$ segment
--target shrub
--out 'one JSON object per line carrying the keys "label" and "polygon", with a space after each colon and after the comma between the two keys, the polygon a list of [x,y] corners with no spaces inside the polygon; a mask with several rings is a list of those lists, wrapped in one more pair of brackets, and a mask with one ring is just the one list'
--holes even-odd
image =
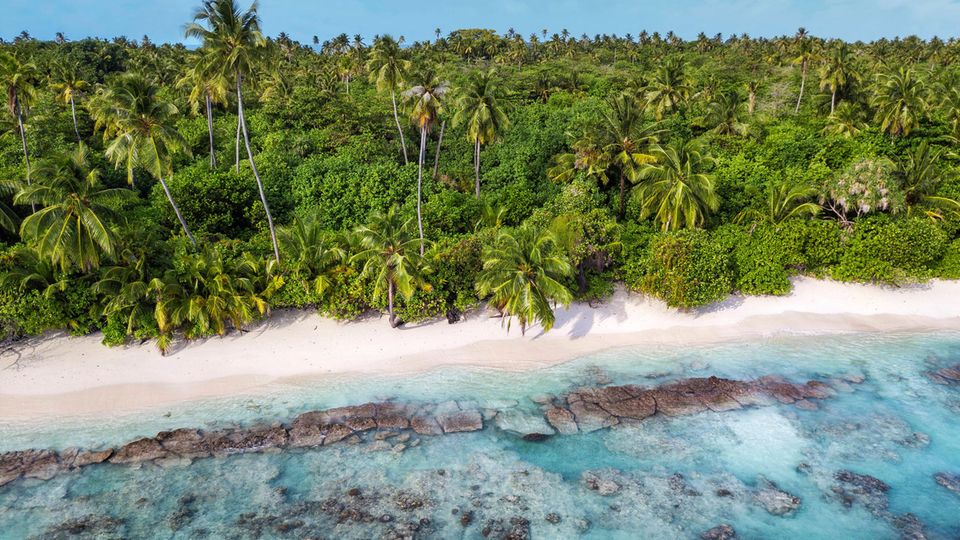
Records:
{"label": "shrub", "polygon": [[709,304],[723,299],[731,292],[734,282],[734,273],[729,254],[721,242],[713,241],[707,233],[699,229],[660,234],[652,241],[649,271],[643,280],[641,289],[664,300],[670,306],[688,309]]}

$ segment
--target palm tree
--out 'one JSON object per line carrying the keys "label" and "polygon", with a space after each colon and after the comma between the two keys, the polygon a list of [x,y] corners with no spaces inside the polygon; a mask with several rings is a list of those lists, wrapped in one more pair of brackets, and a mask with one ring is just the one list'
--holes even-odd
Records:
{"label": "palm tree", "polygon": [[101,314],[105,317],[122,316],[126,319],[126,334],[131,335],[140,327],[152,327],[156,322],[153,316],[155,308],[155,299],[149,288],[151,278],[147,264],[147,257],[143,249],[137,252],[127,247],[117,255],[118,263],[103,270],[100,279],[90,288],[105,299]]}
{"label": "palm tree", "polygon": [[81,76],[79,62],[64,62],[57,65],[54,71],[52,89],[57,93],[57,97],[64,103],[70,105],[74,129],[78,142],[81,142],[76,114],[76,107],[75,103],[77,96],[83,93],[89,86],[87,82]]}
{"label": "palm tree", "polygon": [[346,256],[346,252],[330,238],[329,234],[324,229],[317,213],[301,217],[297,217],[289,227],[281,228],[278,232],[281,248],[286,260],[286,265],[294,276],[302,280],[306,289],[311,290],[318,298],[322,298],[332,284],[330,277],[334,269],[341,265]]}
{"label": "palm tree", "polygon": [[894,136],[907,135],[919,124],[920,119],[927,107],[924,85],[922,81],[916,78],[911,69],[901,67],[895,72],[881,75],[872,101],[876,109],[876,117],[881,123],[881,130]]}
{"label": "palm tree", "polygon": [[[36,89],[34,83],[37,73],[36,65],[29,62],[24,63],[11,54],[0,50],[0,85],[7,96],[7,110],[17,123],[23,151],[26,170],[26,180],[29,185],[31,181],[31,166],[24,124],[24,115],[26,111],[36,98]],[[32,211],[36,211],[35,205],[31,205]]]}
{"label": "palm tree", "polygon": [[745,85],[748,97],[748,114],[753,117],[756,107],[756,100],[757,94],[761,86],[761,81],[757,79],[749,80]]}
{"label": "palm tree", "polygon": [[417,255],[418,239],[410,232],[412,219],[403,220],[396,207],[392,207],[385,213],[375,213],[369,223],[356,229],[360,250],[350,260],[363,262],[362,276],[372,277],[374,281],[374,296],[381,297],[386,291],[390,326],[396,328],[400,323],[396,318],[394,311],[395,295],[398,293],[409,299],[418,287],[423,285],[421,274],[423,270],[421,257]]}
{"label": "palm tree", "polygon": [[675,111],[689,98],[690,88],[685,78],[683,58],[676,57],[664,61],[655,72],[653,79],[648,86],[648,90],[645,96],[646,103],[654,108],[656,120],[662,120],[664,115]]}
{"label": "palm tree", "polygon": [[551,229],[540,229],[528,224],[513,231],[501,231],[494,244],[485,247],[483,254],[483,269],[477,280],[478,294],[482,297],[491,297],[491,303],[508,318],[517,317],[523,334],[529,325],[540,322],[546,332],[552,328],[555,318],[551,303],[567,305],[573,300],[573,293],[562,281],[574,275],[573,267],[558,244],[558,239]]}
{"label": "palm tree", "polygon": [[654,158],[648,151],[648,147],[656,140],[658,133],[655,124],[643,124],[642,112],[634,99],[626,94],[621,94],[608,101],[608,110],[604,111],[602,130],[603,137],[606,142],[604,149],[618,169],[619,179],[619,216],[621,220],[625,214],[626,202],[626,182],[636,183],[640,166],[652,162]]}
{"label": "palm tree", "polygon": [[[238,118],[251,168],[258,186],[260,198],[266,214],[276,262],[280,261],[280,252],[272,216],[261,179],[253,156],[244,115],[242,88],[244,77],[251,73],[266,45],[266,41],[261,32],[256,1],[245,11],[241,11],[235,0],[204,0],[203,5],[194,13],[194,22],[188,24],[185,32],[185,36],[202,39],[205,54],[210,54],[225,73],[231,74],[234,78],[238,103]],[[203,26],[197,21],[206,22],[209,28]]]}
{"label": "palm tree", "polygon": [[609,179],[608,172],[613,162],[609,153],[602,147],[598,146],[593,139],[587,137],[573,142],[572,152],[560,154],[553,157],[553,164],[547,171],[548,177],[552,180],[560,182],[568,182],[574,179],[580,173],[604,186],[608,185]]}
{"label": "palm tree", "polygon": [[737,91],[731,91],[720,94],[717,98],[708,105],[707,112],[704,120],[705,126],[711,126],[714,133],[721,135],[745,135],[748,129],[747,125],[739,121],[739,116],[741,108],[741,99]]}
{"label": "palm tree", "polygon": [[805,87],[805,83],[809,68],[816,56],[814,42],[809,37],[805,29],[801,27],[796,34],[796,38],[798,54],[794,59],[793,63],[801,66],[801,85],[795,110],[795,113],[799,111]]}
{"label": "palm tree", "polygon": [[779,224],[787,220],[803,216],[816,216],[822,209],[819,205],[812,201],[817,193],[817,189],[796,185],[792,185],[786,182],[781,182],[777,184],[769,184],[768,189],[767,207],[762,210],[754,208],[747,209],[739,213],[734,220],[737,223],[749,222],[754,223],[760,223]]}
{"label": "palm tree", "polygon": [[87,147],[81,143],[75,152],[41,162],[37,169],[35,182],[29,185],[20,185],[14,199],[15,204],[39,205],[41,209],[23,220],[20,231],[22,237],[41,257],[46,258],[65,272],[74,267],[85,272],[99,267],[102,257],[114,256],[115,236],[108,221],[115,217],[118,204],[137,198],[133,191],[122,188],[105,188],[99,181],[99,170],[90,167]]}
{"label": "palm tree", "polygon": [[499,104],[502,94],[497,85],[494,69],[487,71],[480,71],[473,74],[458,101],[459,107],[454,117],[454,125],[466,124],[467,139],[474,143],[474,157],[475,187],[476,199],[480,199],[480,147],[485,144],[489,144],[498,139],[509,124],[509,120]]}
{"label": "palm tree", "polygon": [[944,153],[942,149],[933,149],[928,145],[927,141],[923,141],[909,153],[898,160],[894,173],[900,182],[900,186],[909,214],[916,208],[922,209],[923,213],[932,219],[943,219],[943,213],[947,212],[960,217],[960,202],[950,198],[936,195],[939,184],[944,180],[946,175],[939,166]]}
{"label": "palm tree", "polygon": [[820,90],[831,90],[831,105],[830,114],[834,113],[836,105],[837,92],[845,88],[851,83],[860,79],[859,73],[852,64],[851,54],[846,43],[842,42],[833,47],[826,58],[826,61],[820,70]]}
{"label": "palm tree", "polygon": [[412,102],[411,113],[411,118],[420,130],[421,137],[418,166],[417,201],[417,217],[420,240],[420,256],[424,254],[424,240],[421,209],[422,205],[422,175],[425,156],[426,140],[438,116],[443,110],[443,100],[448,91],[448,84],[440,81],[431,71],[421,75],[422,83],[412,87],[403,93],[404,98]]}
{"label": "palm tree", "polygon": [[215,150],[213,122],[213,104],[226,105],[229,86],[229,82],[224,73],[214,61],[213,57],[201,53],[195,57],[194,62],[177,82],[177,88],[189,88],[188,102],[195,113],[199,110],[200,102],[203,100],[207,121],[211,170],[217,166]]}
{"label": "palm tree", "polygon": [[839,135],[848,138],[858,134],[864,126],[861,110],[853,104],[849,102],[842,102],[828,118],[828,122],[822,131],[823,134]]}
{"label": "palm tree", "polygon": [[189,153],[189,148],[175,126],[179,111],[173,104],[163,100],[158,96],[159,88],[138,74],[128,73],[120,76],[108,87],[100,90],[88,105],[95,122],[95,129],[103,128],[104,141],[109,141],[106,154],[116,167],[125,166],[129,183],[134,184],[134,169],[139,168],[145,170],[159,181],[186,235],[193,245],[197,245],[165,181],[173,175],[173,155],[179,152]]}
{"label": "palm tree", "polygon": [[643,218],[652,214],[660,224],[663,231],[677,230],[683,227],[690,228],[701,226],[705,222],[708,212],[717,210],[719,206],[712,175],[702,172],[705,168],[713,163],[712,157],[702,155],[698,145],[693,141],[685,143],[674,142],[666,146],[658,145],[653,148],[654,164],[645,165],[641,172],[642,184],[638,187]]}
{"label": "palm tree", "polygon": [[378,91],[384,91],[389,90],[393,109],[393,113],[401,144],[405,165],[409,162],[403,131],[398,114],[396,98],[396,89],[404,84],[404,79],[411,66],[411,62],[403,58],[401,46],[402,42],[396,40],[389,35],[384,35],[375,39],[367,65],[371,82],[375,82]]}

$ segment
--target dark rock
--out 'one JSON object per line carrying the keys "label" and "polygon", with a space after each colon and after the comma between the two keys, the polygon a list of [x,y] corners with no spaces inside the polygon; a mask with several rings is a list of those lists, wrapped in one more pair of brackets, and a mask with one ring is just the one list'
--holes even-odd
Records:
{"label": "dark rock", "polygon": [[327,427],[323,443],[324,446],[336,443],[353,435],[353,431],[348,427],[341,424],[335,424]]}
{"label": "dark rock", "polygon": [[644,392],[637,396],[619,401],[609,401],[601,402],[600,405],[604,410],[615,416],[642,420],[655,414],[657,410],[656,402],[653,396],[649,392]]}
{"label": "dark rock", "polygon": [[443,430],[434,417],[430,416],[413,416],[410,421],[410,425],[415,432],[421,435],[439,435],[443,434]]}
{"label": "dark rock", "polygon": [[952,366],[939,369],[935,371],[926,372],[927,377],[933,382],[937,384],[950,385],[960,384],[960,363]]}
{"label": "dark rock", "polygon": [[387,523],[392,522],[394,518],[392,515],[388,514],[384,514],[380,516],[379,521],[382,523]]}
{"label": "dark rock", "polygon": [[584,471],[581,476],[581,483],[589,489],[603,496],[611,495],[618,492],[621,488],[619,484],[606,475],[591,471]]}
{"label": "dark rock", "polygon": [[325,417],[322,412],[309,412],[298,415],[290,425],[288,435],[289,445],[292,447],[308,447],[322,445],[325,439],[325,426],[324,421]]}
{"label": "dark rock", "polygon": [[483,429],[483,421],[479,412],[475,411],[462,411],[455,413],[439,415],[436,419],[444,433],[451,433],[477,431]]}
{"label": "dark rock", "polygon": [[818,405],[815,403],[806,399],[801,399],[794,402],[794,406],[799,409],[811,411],[815,411],[819,409]]}
{"label": "dark rock", "polygon": [[569,402],[570,406],[569,409],[573,414],[577,425],[580,431],[585,432],[590,432],[610,427],[619,423],[619,420],[594,402],[579,401]]}
{"label": "dark rock", "polygon": [[738,537],[735,531],[729,524],[721,524],[706,531],[700,535],[700,538],[704,540],[734,540]]}
{"label": "dark rock", "polygon": [[552,524],[556,524],[561,522],[561,517],[559,514],[555,513],[548,513],[545,517],[546,521]]}
{"label": "dark rock", "polygon": [[353,497],[357,497],[361,496],[361,491],[359,488],[353,487],[355,488],[352,488],[347,492],[349,496]]}
{"label": "dark rock", "polygon": [[700,496],[701,493],[690,487],[687,483],[683,475],[679,473],[675,473],[668,478],[668,485],[673,492],[684,495],[691,496]]}
{"label": "dark rock", "polygon": [[891,524],[899,531],[901,540],[926,540],[926,536],[924,530],[924,526],[917,516],[911,513],[907,513],[899,516],[894,516],[891,520]]}
{"label": "dark rock", "polygon": [[843,505],[849,507],[855,502],[859,502],[874,513],[878,513],[886,510],[888,504],[886,493],[890,488],[885,482],[869,475],[864,475],[845,470],[835,472],[834,478],[839,482],[830,489],[837,496]]}
{"label": "dark rock", "polygon": [[162,447],[160,443],[154,438],[142,438],[127,444],[118,449],[109,460],[113,463],[139,463],[156,459],[169,457],[170,453]]}
{"label": "dark rock", "polygon": [[62,469],[56,452],[49,450],[32,450],[25,453],[23,464],[23,475],[28,478],[35,478],[43,480],[48,480],[53,477]]}
{"label": "dark rock", "polygon": [[410,492],[401,491],[394,496],[394,501],[397,508],[404,511],[409,511],[424,506],[425,500]]}
{"label": "dark rock", "polygon": [[718,497],[722,497],[729,498],[734,496],[733,492],[730,490],[725,488],[721,488],[715,491],[715,495]]}
{"label": "dark rock", "polygon": [[260,452],[269,449],[285,446],[288,440],[288,432],[279,426],[258,425],[250,428],[221,431],[209,435],[209,450],[216,455],[226,455],[242,453]]}
{"label": "dark rock", "polygon": [[464,527],[467,527],[473,520],[473,515],[474,517],[473,511],[467,510],[462,513],[459,520],[460,524]]}
{"label": "dark rock", "polygon": [[758,483],[758,489],[754,496],[755,500],[770,514],[780,516],[789,514],[793,512],[801,506],[801,499],[782,490],[774,483],[762,477]]}
{"label": "dark rock", "polygon": [[937,483],[955,494],[960,495],[960,475],[943,472],[938,472],[934,476]]}
{"label": "dark rock", "polygon": [[113,453],[113,449],[105,449],[107,450],[95,451],[79,451],[73,461],[72,466],[77,468],[100,463],[105,461],[110,458]]}
{"label": "dark rock", "polygon": [[196,429],[188,429],[184,428],[171,431],[162,432],[157,434],[156,438],[163,448],[168,451],[181,457],[190,459],[207,457],[211,455],[210,445],[210,441],[206,438]]}
{"label": "dark rock", "polygon": [[91,538],[99,538],[106,537],[110,538],[117,537],[117,531],[125,524],[122,520],[106,515],[89,514],[84,516],[68,520],[47,529],[41,537],[53,540],[72,538],[80,536]]}

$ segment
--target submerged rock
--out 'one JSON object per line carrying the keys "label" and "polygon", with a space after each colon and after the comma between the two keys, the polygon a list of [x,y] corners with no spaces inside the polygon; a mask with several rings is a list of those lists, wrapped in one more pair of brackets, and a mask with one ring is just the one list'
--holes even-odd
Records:
{"label": "submerged rock", "polygon": [[937,384],[948,385],[955,385],[960,384],[960,363],[952,366],[946,367],[933,371],[926,372],[926,375],[931,381]]}
{"label": "submerged rock", "polygon": [[483,421],[482,417],[478,411],[461,411],[455,413],[438,415],[436,420],[442,429],[444,433],[452,433],[476,431],[483,429]]}
{"label": "submerged rock", "polygon": [[737,539],[737,534],[733,528],[727,524],[721,524],[702,533],[699,537],[703,540],[733,540]]}
{"label": "submerged rock", "polygon": [[839,482],[831,488],[833,493],[839,498],[843,505],[849,507],[855,502],[859,502],[874,513],[885,510],[888,504],[886,493],[890,488],[884,481],[868,475],[860,474],[847,470],[839,470],[833,476]]}
{"label": "submerged rock", "polygon": [[584,471],[581,476],[581,483],[590,490],[594,491],[603,496],[611,495],[620,491],[621,487],[617,482],[610,478],[611,475],[606,472],[600,471]]}
{"label": "submerged rock", "polygon": [[545,416],[550,425],[557,430],[560,434],[567,435],[578,433],[579,430],[573,413],[566,409],[558,407],[552,407],[545,412]]}
{"label": "submerged rock", "polygon": [[117,537],[116,532],[125,524],[122,520],[106,515],[89,514],[76,518],[70,519],[47,529],[41,537],[53,540],[72,538],[79,536],[92,538]]}
{"label": "submerged rock", "polygon": [[933,475],[937,483],[948,490],[960,496],[960,474],[952,474],[944,472],[940,472]]}
{"label": "submerged rock", "polygon": [[494,423],[500,430],[518,435],[526,440],[535,441],[542,440],[553,435],[557,432],[550,426],[542,415],[534,415],[520,410],[512,409],[498,414],[494,419]]}
{"label": "submerged rock", "polygon": [[793,512],[801,506],[801,499],[781,489],[773,482],[761,477],[754,497],[758,504],[763,507],[766,511],[773,515],[781,516],[789,514]]}

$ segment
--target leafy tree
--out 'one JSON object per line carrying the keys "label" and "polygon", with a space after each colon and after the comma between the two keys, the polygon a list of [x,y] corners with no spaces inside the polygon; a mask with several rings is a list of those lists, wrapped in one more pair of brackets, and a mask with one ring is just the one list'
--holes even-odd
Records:
{"label": "leafy tree", "polygon": [[531,225],[525,225],[512,231],[501,231],[494,244],[485,248],[483,255],[483,269],[478,279],[477,290],[481,297],[490,297],[493,305],[508,318],[517,317],[523,334],[529,325],[539,322],[547,332],[551,329],[556,320],[551,303],[567,305],[574,299],[572,293],[563,282],[573,275],[573,267],[558,245],[556,233],[549,229],[540,229]]}
{"label": "leafy tree", "polygon": [[[260,30],[260,21],[255,2],[247,11],[241,11],[235,0],[205,0],[194,16],[194,22],[188,24],[185,33],[186,37],[200,38],[203,42],[204,54],[209,54],[217,65],[234,77],[238,103],[238,121],[242,132],[247,153],[266,215],[276,262],[280,260],[279,248],[272,215],[252,152],[244,114],[242,88],[244,77],[252,73],[265,46],[266,41]],[[206,22],[208,29],[197,22]]]}
{"label": "leafy tree", "polygon": [[509,120],[501,107],[499,103],[503,98],[495,77],[495,70],[474,72],[466,86],[462,90],[458,100],[458,109],[454,117],[454,124],[458,126],[465,123],[468,140],[474,143],[474,162],[476,199],[480,199],[480,145],[489,144],[497,140],[509,124]]}
{"label": "leafy tree", "polygon": [[[15,56],[0,50],[0,83],[6,95],[6,103],[9,114],[15,119],[21,141],[26,171],[26,178],[28,185],[31,181],[31,167],[24,121],[25,111],[33,104],[37,94],[35,83],[37,76],[37,68],[32,62],[23,62]],[[34,205],[31,210],[36,210]]]}
{"label": "leafy tree", "polygon": [[417,219],[420,238],[420,256],[424,254],[424,240],[421,209],[422,203],[422,179],[427,137],[440,114],[443,110],[443,101],[449,89],[447,83],[441,82],[433,72],[425,72],[420,75],[421,82],[404,92],[404,98],[411,102],[411,119],[420,131],[420,147],[418,165],[417,200]]}
{"label": "leafy tree", "polygon": [[917,78],[911,69],[902,67],[895,72],[881,75],[872,101],[876,111],[876,117],[880,124],[881,130],[894,136],[905,136],[918,126],[921,118],[927,108],[927,104],[923,82]]}
{"label": "leafy tree", "polygon": [[31,184],[20,185],[14,200],[19,204],[38,205],[40,209],[23,220],[20,231],[23,238],[40,256],[49,260],[65,272],[75,268],[86,273],[98,267],[104,257],[112,257],[115,252],[115,235],[108,220],[117,217],[117,209],[122,202],[137,198],[129,189],[104,187],[99,181],[99,170],[91,168],[86,147],[82,143],[74,153],[56,157],[42,162],[36,171],[36,180]]}
{"label": "leafy tree", "polygon": [[873,212],[887,211],[897,213],[903,207],[903,195],[897,188],[893,172],[893,164],[887,159],[866,158],[851,164],[839,174],[827,180],[820,193],[819,202],[824,208],[832,213],[844,227],[851,228],[854,220]]}
{"label": "leafy tree", "polygon": [[640,173],[642,181],[637,189],[643,217],[653,215],[663,231],[699,227],[703,225],[709,212],[716,211],[719,207],[719,200],[715,192],[713,176],[702,170],[713,164],[713,160],[709,155],[704,155],[696,142],[690,141],[685,143],[675,142],[665,145],[654,145],[652,153],[656,162],[644,166]]}
{"label": "leafy tree", "polygon": [[388,34],[376,38],[370,52],[370,57],[367,63],[367,69],[370,73],[371,82],[375,82],[378,91],[390,91],[393,115],[400,138],[401,146],[405,164],[409,163],[403,132],[398,115],[396,99],[396,90],[404,84],[405,78],[411,67],[411,62],[403,57],[403,52],[401,48],[402,40],[398,41]]}
{"label": "leafy tree", "polygon": [[409,299],[418,287],[429,289],[423,280],[424,267],[423,262],[417,251],[418,239],[410,232],[412,219],[403,220],[396,207],[392,207],[385,213],[375,213],[368,224],[357,228],[359,251],[352,256],[351,261],[363,262],[362,276],[372,278],[374,282],[374,297],[381,297],[386,292],[388,304],[389,323],[394,329],[401,324],[394,312],[396,294],[398,293]]}
{"label": "leafy tree", "polygon": [[750,208],[739,213],[735,218],[735,222],[740,223],[748,222],[757,223],[779,224],[790,219],[806,216],[816,216],[822,209],[819,205],[812,201],[817,194],[817,189],[796,185],[786,182],[768,185],[768,194],[766,207],[762,210]]}
{"label": "leafy tree", "polygon": [[134,185],[134,169],[139,168],[145,170],[159,181],[185,233],[192,243],[196,243],[169,189],[166,178],[173,176],[173,154],[180,152],[189,152],[182,137],[174,126],[175,118],[179,111],[174,105],[161,99],[158,95],[159,89],[141,75],[130,73],[118,77],[111,86],[101,90],[89,104],[97,128],[103,128],[105,141],[109,141],[106,151],[107,157],[118,167],[122,165],[126,168],[128,181]]}
{"label": "leafy tree", "polygon": [[937,188],[947,174],[940,166],[944,152],[939,149],[933,149],[928,145],[927,141],[923,141],[911,151],[898,160],[894,173],[900,182],[899,189],[902,192],[907,209],[908,215],[915,209],[921,210],[924,214],[932,219],[943,219],[945,213],[949,213],[955,216],[960,216],[960,202],[950,198],[937,195]]}

